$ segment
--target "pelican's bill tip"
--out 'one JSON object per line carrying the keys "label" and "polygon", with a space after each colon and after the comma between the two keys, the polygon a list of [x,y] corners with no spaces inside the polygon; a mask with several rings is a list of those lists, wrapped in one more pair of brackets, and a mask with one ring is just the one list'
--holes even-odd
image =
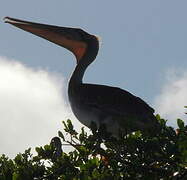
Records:
{"label": "pelican's bill tip", "polygon": [[4,23],[8,23],[10,21],[10,17],[7,16],[3,18]]}
{"label": "pelican's bill tip", "polygon": [[3,19],[5,23],[16,24],[30,24],[28,22],[18,19],[12,18],[7,16],[3,18]]}

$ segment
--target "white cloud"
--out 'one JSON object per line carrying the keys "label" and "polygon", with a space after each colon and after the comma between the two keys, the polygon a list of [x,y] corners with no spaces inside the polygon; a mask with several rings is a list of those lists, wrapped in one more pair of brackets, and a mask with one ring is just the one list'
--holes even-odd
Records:
{"label": "white cloud", "polygon": [[157,111],[156,113],[158,113],[164,118],[168,120],[168,125],[175,127],[177,127],[176,121],[177,117],[183,119],[186,124],[187,120],[187,115],[185,114],[186,110],[185,110],[184,106],[187,106],[187,72],[181,69],[170,69],[166,74],[166,81],[164,85],[161,89],[161,93],[155,98],[155,106],[154,106]]}
{"label": "white cloud", "polygon": [[[35,69],[25,66],[17,61],[8,59],[4,57],[0,57],[0,148],[0,154],[4,153],[13,158],[18,152],[22,152],[31,146],[32,148],[49,143],[51,138],[57,135],[57,131],[63,128],[61,121],[70,118],[73,122],[73,123],[79,130],[82,126],[76,119],[71,112],[70,108],[64,96],[66,94],[63,77],[56,74],[53,74],[41,69]],[[160,94],[155,99],[154,106],[157,111],[162,117],[168,119],[168,125],[175,126],[176,128],[176,119],[180,118],[186,121],[187,117],[184,113],[185,111],[184,106],[187,105],[187,71],[173,69],[166,73],[166,80],[164,85],[161,89]]]}
{"label": "white cloud", "polygon": [[14,60],[10,60],[4,57],[0,57],[0,148],[0,154],[4,153],[9,156],[14,157],[18,152],[22,152],[26,149],[30,147],[34,148],[34,147],[42,145],[49,143],[51,138],[57,135],[57,131],[63,128],[61,121],[69,118],[73,120],[74,124],[80,128],[80,123],[76,120],[72,114],[70,109],[63,95],[64,85],[63,78],[55,74],[52,74],[44,70],[39,69],[35,69],[27,67],[20,63]]}

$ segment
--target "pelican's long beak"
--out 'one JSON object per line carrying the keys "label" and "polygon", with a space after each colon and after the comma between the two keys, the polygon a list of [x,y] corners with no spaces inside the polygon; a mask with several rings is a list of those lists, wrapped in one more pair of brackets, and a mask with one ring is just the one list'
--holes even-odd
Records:
{"label": "pelican's long beak", "polygon": [[76,31],[78,30],[74,28],[62,27],[56,26],[43,24],[26,21],[21,20],[13,18],[7,17],[5,17],[4,20],[5,23],[8,23],[26,31],[36,35],[54,43],[63,47],[69,50],[76,56],[78,62],[80,60],[85,53],[86,51],[87,45],[85,42],[81,41],[81,39],[79,35]]}

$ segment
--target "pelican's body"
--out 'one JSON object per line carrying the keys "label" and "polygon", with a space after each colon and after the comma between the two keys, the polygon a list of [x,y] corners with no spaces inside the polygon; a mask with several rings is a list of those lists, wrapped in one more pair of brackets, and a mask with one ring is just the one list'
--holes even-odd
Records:
{"label": "pelican's body", "polygon": [[70,88],[69,91],[69,101],[70,99],[72,109],[76,117],[85,125],[89,127],[92,121],[98,125],[103,124],[107,124],[107,130],[116,136],[120,130],[124,132],[130,132],[138,130],[144,130],[158,125],[155,124],[157,123],[153,114],[154,110],[150,107],[143,101],[139,98],[134,96],[128,92],[118,88],[106,86],[91,84],[80,84],[75,91]]}
{"label": "pelican's body", "polygon": [[75,115],[80,122],[89,127],[91,122],[95,122],[98,126],[102,124],[106,125],[108,131],[115,135],[119,135],[119,130],[126,133],[132,132],[138,130],[144,130],[153,128],[158,125],[157,121],[154,115],[153,116],[154,111],[149,105],[139,98],[126,91],[119,88],[106,86],[102,85],[88,84],[83,83],[82,80],[86,69],[95,59],[97,55],[99,47],[99,43],[97,38],[93,35],[91,35],[80,29],[60,27],[29,22],[7,17],[5,21],[18,27],[22,29],[30,32],[46,39],[59,45],[64,47],[72,52],[75,56],[77,60],[77,64],[69,82],[68,91],[69,100],[71,105],[72,110]]}

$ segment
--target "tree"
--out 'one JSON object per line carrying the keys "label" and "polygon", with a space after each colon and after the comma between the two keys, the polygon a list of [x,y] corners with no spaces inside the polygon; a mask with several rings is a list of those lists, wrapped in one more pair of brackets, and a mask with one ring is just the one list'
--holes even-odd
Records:
{"label": "tree", "polygon": [[[88,135],[83,128],[80,134],[76,132],[70,120],[63,122],[66,138],[60,130],[58,133],[58,137],[54,137],[49,144],[42,147],[36,147],[35,149],[38,155],[33,155],[30,148],[23,153],[19,153],[14,159],[10,159],[5,155],[1,155],[0,160],[0,180],[43,180],[55,180],[59,179],[68,180],[108,180],[137,179],[149,180],[170,179],[187,179],[187,126],[185,126],[183,120],[177,119],[178,127],[177,132],[171,127],[166,126],[166,120],[162,119],[157,114],[157,118],[161,126],[161,130],[155,135],[148,134],[138,131],[119,138],[112,137],[106,130],[104,126],[97,129],[96,125],[92,123],[91,130],[92,134]],[[63,152],[63,147],[67,144],[73,148],[69,153]],[[67,137],[68,134],[69,140]]]}

